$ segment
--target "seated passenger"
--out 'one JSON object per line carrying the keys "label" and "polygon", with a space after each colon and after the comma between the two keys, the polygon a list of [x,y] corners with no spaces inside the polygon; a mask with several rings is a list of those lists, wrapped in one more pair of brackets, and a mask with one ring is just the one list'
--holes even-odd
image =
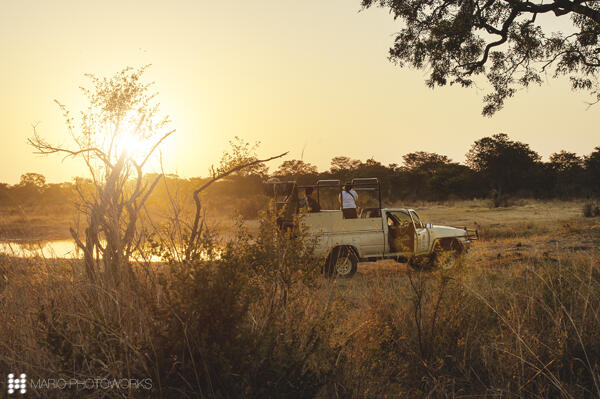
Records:
{"label": "seated passenger", "polygon": [[312,213],[315,212],[320,212],[321,208],[319,202],[313,198],[312,199],[313,188],[308,186],[305,190],[306,199],[308,212]]}
{"label": "seated passenger", "polygon": [[414,236],[415,232],[414,227],[409,215],[403,212],[396,212],[393,214],[388,213],[387,221],[388,227],[388,236],[391,252],[412,252],[414,248]]}

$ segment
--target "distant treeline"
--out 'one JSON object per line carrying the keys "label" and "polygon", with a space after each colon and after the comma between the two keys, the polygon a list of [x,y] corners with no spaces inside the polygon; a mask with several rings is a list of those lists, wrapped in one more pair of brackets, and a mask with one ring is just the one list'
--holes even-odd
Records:
{"label": "distant treeline", "polygon": [[[596,147],[589,155],[580,156],[574,153],[563,151],[552,154],[548,162],[541,161],[541,157],[525,143],[511,140],[506,134],[497,134],[476,141],[467,153],[465,164],[454,162],[445,155],[420,151],[403,155],[400,163],[384,165],[373,159],[362,161],[338,155],[332,159],[330,169],[321,172],[312,164],[299,160],[287,160],[270,174],[266,166],[260,165],[231,177],[227,180],[214,185],[205,196],[207,204],[221,207],[226,204],[236,208],[244,215],[253,215],[263,206],[268,191],[263,183],[267,179],[275,177],[281,180],[294,180],[304,184],[314,183],[317,179],[337,179],[347,181],[354,177],[378,177],[382,180],[383,197],[386,202],[402,200],[412,201],[417,200],[440,201],[458,199],[491,198],[498,207],[510,197],[547,198],[571,198],[592,197],[600,195],[600,147]],[[92,187],[91,181],[79,178],[70,183],[47,184],[43,175],[32,173],[21,175],[21,183],[14,185],[0,184],[0,205],[59,205],[76,202],[79,191]],[[194,189],[208,179],[204,178],[183,179],[173,175],[166,175],[164,184],[158,184],[148,204],[158,206],[168,201],[170,196],[179,200],[190,198]],[[152,180],[156,175],[148,175],[147,179]]]}

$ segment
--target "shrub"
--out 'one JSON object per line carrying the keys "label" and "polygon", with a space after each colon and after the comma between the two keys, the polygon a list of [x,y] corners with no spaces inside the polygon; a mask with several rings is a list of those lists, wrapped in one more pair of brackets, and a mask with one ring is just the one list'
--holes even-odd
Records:
{"label": "shrub", "polygon": [[[31,393],[41,397],[75,397],[126,396],[130,397],[285,398],[474,397],[600,397],[600,269],[595,252],[567,252],[557,258],[545,256],[508,261],[500,268],[461,263],[449,271],[414,272],[356,276],[352,281],[330,281],[319,276],[322,260],[314,256],[313,244],[298,220],[293,230],[279,230],[278,216],[271,210],[261,214],[257,233],[250,234],[239,220],[236,237],[228,242],[219,242],[205,229],[198,252],[202,255],[183,263],[174,252],[163,264],[134,264],[136,278],[113,287],[88,282],[81,261],[0,258],[0,338],[0,369],[54,378],[152,378],[152,391],[39,391]],[[173,247],[156,240],[152,250],[163,254]]]}
{"label": "shrub", "polygon": [[[153,346],[158,348],[157,358],[166,394],[217,397],[313,397],[325,383],[333,356],[326,339],[329,319],[328,313],[310,294],[320,270],[321,260],[313,257],[313,246],[299,223],[293,231],[283,231],[278,228],[276,215],[270,210],[261,214],[257,236],[250,236],[241,222],[234,240],[224,244],[219,256],[211,256],[188,263],[172,262],[161,278],[165,302],[156,307],[154,331],[158,332]],[[209,250],[204,253],[217,253]]]}
{"label": "shrub", "polygon": [[583,207],[583,213],[584,217],[595,217],[600,215],[600,208],[597,203],[591,202],[586,202]]}
{"label": "shrub", "polygon": [[[153,391],[131,390],[130,396],[187,397],[243,397],[252,398],[279,397],[302,398],[315,396],[331,375],[336,353],[329,344],[328,333],[332,328],[330,309],[311,293],[319,282],[321,260],[313,256],[313,242],[307,239],[303,227],[297,222],[294,231],[283,231],[277,228],[277,217],[271,212],[263,212],[257,235],[249,235],[240,222],[237,237],[228,243],[217,243],[209,233],[200,241],[202,257],[183,263],[173,253],[168,264],[138,264],[133,268],[136,278],[114,287],[87,281],[81,260],[68,265],[64,260],[48,261],[29,259],[18,261],[0,256],[0,291],[4,310],[0,316],[0,334],[6,344],[0,352],[0,368],[14,370],[17,358],[19,372],[52,378],[152,378]],[[59,397],[66,394],[97,397],[108,393],[94,390],[76,391],[40,391],[36,394]],[[169,251],[165,242],[154,242],[152,252],[163,253]],[[111,391],[108,395],[120,395],[124,391]]]}
{"label": "shrub", "polygon": [[585,256],[569,256],[557,261],[532,259],[521,265],[513,264],[511,270],[493,271],[483,269],[463,274],[460,269],[432,274],[411,273],[406,286],[384,291],[376,289],[371,292],[368,322],[343,350],[343,372],[338,383],[349,397],[452,397],[462,395],[484,397],[497,395],[523,397],[597,397],[600,393],[598,373],[600,365],[600,270],[595,262]]}
{"label": "shrub", "polygon": [[511,206],[513,202],[509,195],[508,195],[497,190],[492,190],[490,194],[490,201],[491,207],[495,208],[502,207],[507,207]]}

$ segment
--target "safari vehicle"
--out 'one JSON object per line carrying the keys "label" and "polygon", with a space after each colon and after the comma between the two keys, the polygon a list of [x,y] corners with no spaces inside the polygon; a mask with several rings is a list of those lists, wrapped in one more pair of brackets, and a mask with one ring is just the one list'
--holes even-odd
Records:
{"label": "safari vehicle", "polygon": [[[381,185],[377,178],[354,178],[351,183],[358,194],[358,203],[364,205],[360,210],[358,218],[345,219],[339,207],[338,198],[343,186],[340,180],[319,180],[315,185],[298,185],[293,181],[283,182],[270,180],[278,209],[284,208],[284,217],[279,221],[282,227],[289,227],[294,213],[301,213],[309,234],[319,236],[316,252],[326,258],[324,272],[330,276],[351,277],[356,273],[358,262],[391,259],[401,262],[408,262],[412,267],[437,266],[444,268],[451,268],[460,254],[466,251],[471,241],[478,239],[478,230],[435,225],[423,222],[415,210],[403,208],[381,208]],[[303,204],[305,190],[310,187],[316,195],[316,200],[322,209],[317,212],[310,212]]]}

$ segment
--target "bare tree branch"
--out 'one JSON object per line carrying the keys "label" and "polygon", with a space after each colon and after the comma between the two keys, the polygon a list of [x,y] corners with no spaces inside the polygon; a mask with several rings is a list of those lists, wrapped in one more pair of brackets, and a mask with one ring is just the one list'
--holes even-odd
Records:
{"label": "bare tree branch", "polygon": [[200,232],[199,226],[201,215],[201,202],[199,196],[199,194],[215,182],[228,176],[235,172],[254,165],[280,158],[288,154],[286,151],[285,153],[265,159],[258,159],[251,162],[245,163],[221,173],[215,176],[201,187],[194,191],[193,196],[196,208],[194,220],[188,241],[186,251],[186,260],[190,260],[190,258],[193,253],[193,249]]}
{"label": "bare tree branch", "polygon": [[162,136],[154,145],[147,154],[143,161],[141,162],[140,166],[143,167],[148,160],[152,154],[165,139],[177,130],[173,129]]}

